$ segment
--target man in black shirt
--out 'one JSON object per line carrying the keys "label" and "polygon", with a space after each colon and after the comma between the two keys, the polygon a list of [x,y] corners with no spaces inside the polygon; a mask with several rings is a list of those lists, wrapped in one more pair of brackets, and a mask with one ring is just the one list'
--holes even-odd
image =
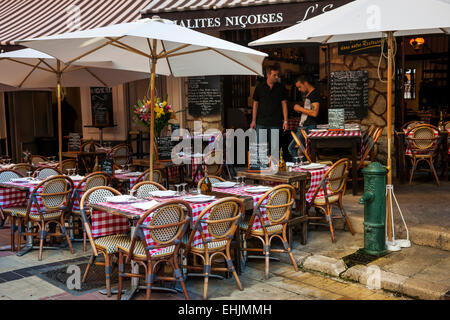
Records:
{"label": "man in black shirt", "polygon": [[[306,77],[299,77],[296,81],[296,86],[300,92],[301,92],[305,95],[304,100],[304,108],[297,104],[293,107],[295,111],[301,113],[301,117],[298,130],[296,134],[304,146],[306,147],[305,143],[305,139],[301,133],[301,129],[305,130],[307,134],[311,129],[315,129],[317,125],[317,118],[319,111],[321,100],[320,94],[316,88],[312,85],[312,81]],[[289,146],[289,151],[292,158],[298,157],[298,153],[295,140],[293,140]]]}
{"label": "man in black shirt", "polygon": [[[279,130],[287,130],[288,120],[287,95],[286,89],[279,82],[279,65],[269,66],[267,70],[267,79],[256,87],[253,97],[253,116],[250,128],[256,129],[260,138],[264,129],[267,130],[268,146],[269,153],[271,153],[271,131],[274,129],[279,138]],[[279,144],[275,147],[274,145],[274,150],[279,150]]]}

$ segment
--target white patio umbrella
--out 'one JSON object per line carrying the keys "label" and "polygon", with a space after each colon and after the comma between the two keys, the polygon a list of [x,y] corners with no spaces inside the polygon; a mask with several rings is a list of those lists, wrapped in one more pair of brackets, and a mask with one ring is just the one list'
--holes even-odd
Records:
{"label": "white patio umbrella", "polygon": [[[22,89],[51,88],[56,88],[57,92],[58,106],[59,157],[60,167],[62,162],[62,139],[61,116],[61,87],[78,87],[87,86],[110,87],[123,83],[148,78],[150,77],[149,73],[126,71],[107,68],[100,68],[65,64],[51,56],[41,52],[31,49],[24,49],[0,54],[0,84],[2,84],[14,87],[13,90]],[[1,86],[2,91],[10,91],[8,86]],[[103,65],[108,65],[108,62],[104,62]]]}
{"label": "white patio umbrella", "polygon": [[[84,31],[62,34],[43,38],[18,41],[19,44],[47,53],[69,64],[74,63],[86,65],[94,65],[141,72],[151,72],[151,105],[150,146],[150,173],[153,169],[154,121],[153,107],[155,99],[154,86],[156,74],[181,77],[205,75],[262,75],[262,62],[267,55],[258,51],[248,48],[177,25],[171,21],[155,17],[151,19],[145,19],[130,23],[114,25]],[[111,65],[106,65],[101,61],[111,61]]]}
{"label": "white patio umbrella", "polygon": [[293,26],[250,43],[251,46],[256,46],[291,43],[306,43],[310,42],[327,43],[376,38],[387,38],[388,50],[387,101],[387,123],[388,157],[387,162],[388,176],[387,180],[388,226],[388,239],[392,242],[392,196],[396,200],[393,193],[392,178],[391,143],[392,137],[392,90],[394,43],[396,36],[405,36],[423,34],[450,34],[450,0],[357,0]]}

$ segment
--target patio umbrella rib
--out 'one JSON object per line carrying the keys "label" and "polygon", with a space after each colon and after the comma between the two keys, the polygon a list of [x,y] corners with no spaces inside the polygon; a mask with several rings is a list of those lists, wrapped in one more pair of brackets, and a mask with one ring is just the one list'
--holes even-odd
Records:
{"label": "patio umbrella rib", "polygon": [[219,54],[236,63],[240,65],[250,71],[256,74],[257,76],[258,72],[257,72],[253,69],[245,65],[233,58],[213,48],[208,48],[211,50]]}
{"label": "patio umbrella rib", "polygon": [[21,82],[18,87],[21,88],[22,86],[25,82],[38,67],[42,62],[42,61],[43,60],[39,59],[40,60],[32,69],[25,77]]}
{"label": "patio umbrella rib", "polygon": [[[132,47],[122,42],[115,40],[110,44],[125,50],[130,51],[136,54],[144,56],[148,58],[152,58],[148,54],[142,51]],[[110,39],[108,36],[106,39]],[[117,44],[119,45],[116,45]]]}
{"label": "patio umbrella rib", "polygon": [[41,62],[51,69],[54,73],[56,73],[56,69],[55,69],[43,59],[38,59],[42,61]]}
{"label": "patio umbrella rib", "polygon": [[125,36],[119,36],[121,37],[113,38],[115,39],[107,37],[109,38],[106,39],[110,39],[110,40],[95,48],[90,50],[75,58],[71,60],[66,63],[68,65],[62,70],[64,71],[68,66],[69,65],[76,61],[81,59],[99,50],[104,47],[109,45],[124,37]]}
{"label": "patio umbrella rib", "polygon": [[198,49],[190,51],[187,51],[179,53],[170,54],[164,55],[158,58],[166,58],[178,56],[201,52],[211,50],[211,48],[204,48],[202,49]]}
{"label": "patio umbrella rib", "polygon": [[[170,75],[173,76],[173,74],[169,59],[167,56],[166,58],[165,58],[168,65],[169,71],[170,71]],[[163,41],[161,41],[161,43],[165,53],[167,54],[167,52]]]}
{"label": "patio umbrella rib", "polygon": [[103,83],[101,84],[105,87],[110,87],[96,75],[90,70],[89,69],[89,68],[84,69],[93,77],[101,83]]}
{"label": "patio umbrella rib", "polygon": [[[190,44],[186,44],[181,46],[168,51],[163,54],[159,54],[158,57],[159,58],[165,58],[165,56],[168,56],[172,54],[173,53],[186,48],[192,45]],[[162,40],[161,42],[163,42]]]}
{"label": "patio umbrella rib", "polygon": [[[16,63],[21,64],[34,68],[35,66],[35,65],[28,63],[24,62],[11,58],[5,58],[5,60],[8,60]],[[42,67],[39,66],[35,68],[41,70],[52,73],[54,72],[51,70],[46,69]]]}

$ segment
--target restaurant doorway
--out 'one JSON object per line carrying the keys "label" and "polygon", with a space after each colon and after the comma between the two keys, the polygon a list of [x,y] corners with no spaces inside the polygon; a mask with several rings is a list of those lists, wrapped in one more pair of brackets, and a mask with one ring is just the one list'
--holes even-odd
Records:
{"label": "restaurant doorway", "polygon": [[[280,142],[285,160],[290,161],[290,156],[288,150],[288,145],[292,141],[291,130],[295,132],[297,129],[300,116],[293,108],[296,103],[302,103],[302,96],[295,86],[295,81],[298,76],[306,76],[312,79],[316,88],[318,89],[322,97],[322,104],[319,115],[319,123],[324,123],[328,120],[326,116],[327,110],[327,78],[320,79],[319,68],[320,45],[316,44],[309,44],[307,45],[280,45],[257,48],[252,48],[269,54],[264,63],[264,67],[274,64],[279,64],[281,81],[288,93],[289,130],[280,134]],[[253,93],[259,82],[264,81],[264,77],[250,76],[224,76],[224,105],[225,109],[224,116],[225,127],[247,130],[252,120]],[[248,47],[248,43],[283,29],[280,27],[275,28],[269,28],[223,31],[220,38]]]}

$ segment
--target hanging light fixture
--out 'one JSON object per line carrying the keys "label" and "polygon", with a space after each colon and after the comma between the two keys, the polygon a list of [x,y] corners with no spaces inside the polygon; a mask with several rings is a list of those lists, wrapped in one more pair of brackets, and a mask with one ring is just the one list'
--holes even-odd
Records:
{"label": "hanging light fixture", "polygon": [[409,42],[413,49],[417,51],[421,49],[425,42],[425,39],[422,37],[417,37],[415,38],[411,38]]}

